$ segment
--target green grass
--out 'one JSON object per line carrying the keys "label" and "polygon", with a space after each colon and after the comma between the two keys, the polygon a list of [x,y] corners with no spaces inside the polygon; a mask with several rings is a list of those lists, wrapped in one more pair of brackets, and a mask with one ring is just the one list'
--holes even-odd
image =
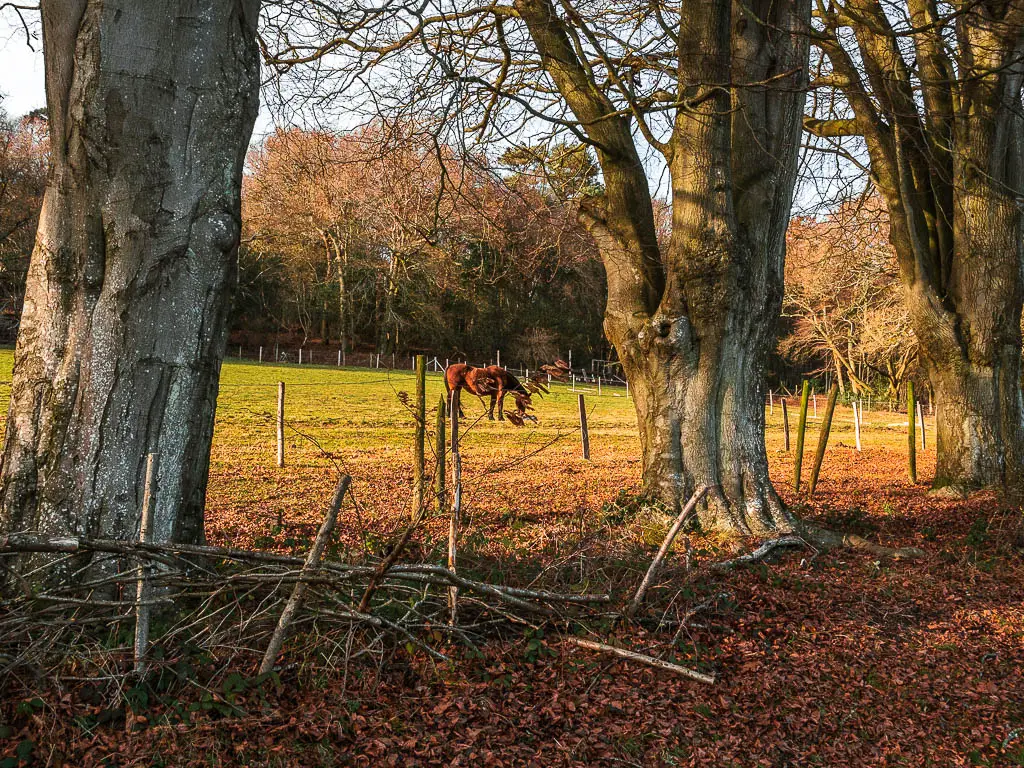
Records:
{"label": "green grass", "polygon": [[[413,371],[261,364],[228,359],[223,365],[207,498],[207,529],[212,541],[248,546],[282,528],[278,523],[315,528],[329,500],[339,469],[352,474],[360,508],[353,528],[387,537],[408,514],[414,419],[398,395],[415,391]],[[463,456],[467,514],[478,535],[510,552],[516,547],[555,546],[533,521],[554,518],[560,526],[582,525],[582,509],[592,519],[620,490],[637,491],[640,479],[640,449],[633,406],[623,387],[604,387],[600,396],[593,385],[553,384],[550,395],[533,398],[538,422],[518,429],[508,422],[487,422],[478,398],[464,397]],[[868,413],[864,430],[864,453],[854,452],[851,410],[840,407],[836,414],[823,474],[822,491],[827,494],[830,480],[843,485],[852,477],[858,485],[901,483],[906,415],[883,412]],[[766,411],[768,455],[774,482],[786,496],[793,455],[783,450],[781,407],[777,403],[773,414]],[[286,384],[286,467],[275,466],[277,381]],[[591,437],[591,462],[581,460],[577,396],[585,394]],[[437,404],[444,391],[441,373],[431,373],[427,383],[428,428],[432,431]],[[0,408],[7,409],[12,351],[0,349]],[[805,475],[817,441],[818,423],[811,419],[806,444]],[[934,452],[932,443],[919,460],[923,481]],[[432,439],[428,439],[428,464],[433,461]],[[796,407],[789,412],[795,429]]]}

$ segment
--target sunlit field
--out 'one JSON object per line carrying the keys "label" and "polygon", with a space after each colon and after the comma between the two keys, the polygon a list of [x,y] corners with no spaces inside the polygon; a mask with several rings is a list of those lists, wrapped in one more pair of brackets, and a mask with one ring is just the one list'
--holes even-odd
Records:
{"label": "sunlit field", "polygon": [[[228,359],[222,371],[207,504],[207,537],[211,543],[265,547],[292,538],[288,528],[317,526],[341,471],[351,475],[360,510],[349,509],[348,537],[366,532],[385,537],[409,515],[414,420],[399,393],[414,394],[415,384],[412,371],[248,363]],[[462,430],[465,500],[470,532],[481,534],[480,544],[511,553],[520,544],[536,545],[532,520],[543,528],[584,525],[622,492],[639,491],[640,455],[633,404],[624,387],[580,383],[575,386],[555,382],[549,395],[534,398],[536,422],[517,428],[508,421],[489,421],[479,398],[464,396]],[[837,408],[815,499],[822,508],[853,501],[871,510],[883,508],[898,514],[903,499],[923,494],[934,467],[934,442],[917,452],[919,486],[910,486],[906,471],[906,414],[875,408],[864,413],[861,452],[856,451],[852,409],[842,405]],[[776,394],[773,408],[766,407],[768,457],[776,487],[788,502],[799,508],[805,501],[791,490],[793,452],[784,450],[782,407]],[[440,373],[427,374],[428,473],[432,473],[436,409],[445,387]],[[277,382],[286,384],[286,467],[276,467]],[[817,394],[817,418],[809,407],[803,478],[809,474],[826,400]],[[577,395],[584,394],[590,435],[591,461],[582,460]],[[1,409],[7,410],[12,351],[0,351],[4,382],[0,387]],[[798,400],[789,398],[791,445],[795,449]],[[426,524],[433,533],[447,529],[443,520]],[[934,423],[925,415],[929,438]]]}
{"label": "sunlit field", "polygon": [[[414,394],[415,384],[412,371],[246,363],[228,359],[223,368],[212,454],[206,533],[211,543],[272,546],[271,539],[288,540],[288,526],[317,526],[341,471],[352,475],[360,518],[343,527],[353,535],[363,529],[382,537],[404,521],[409,514],[414,420],[399,393]],[[580,526],[623,492],[639,491],[640,453],[632,401],[622,387],[555,383],[547,396],[534,398],[536,422],[517,428],[509,422],[487,420],[481,400],[464,396],[462,430],[465,500],[470,530],[483,534],[493,547],[514,548],[535,536],[529,521]],[[856,451],[852,409],[840,405],[836,411],[816,497],[821,506],[857,500],[871,510],[881,505],[896,513],[905,497],[923,492],[934,468],[934,444],[917,453],[919,488],[910,485],[906,473],[906,414],[876,409],[864,412],[861,452]],[[766,406],[767,444],[773,479],[785,500],[799,507],[803,499],[791,491],[793,451],[784,451],[782,407],[776,395],[773,409]],[[427,380],[428,426],[428,474],[434,461],[433,431],[438,401],[445,393],[441,373],[430,373]],[[286,384],[286,467],[276,467],[277,382]],[[817,394],[818,418],[809,406],[803,477],[808,476],[826,399]],[[590,435],[591,461],[582,460],[577,395],[584,394]],[[789,398],[791,445],[795,449],[798,400]],[[0,351],[0,362],[8,380],[13,353]],[[428,529],[445,530],[446,522],[428,520]],[[0,392],[5,412],[10,389],[6,382]],[[933,423],[925,416],[929,434]]]}

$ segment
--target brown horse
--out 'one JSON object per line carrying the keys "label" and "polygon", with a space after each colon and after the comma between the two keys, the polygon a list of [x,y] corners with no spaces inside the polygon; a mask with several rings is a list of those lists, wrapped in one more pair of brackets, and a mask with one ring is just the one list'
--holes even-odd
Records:
{"label": "brown horse", "polygon": [[[490,395],[490,405],[488,411],[488,419],[494,420],[495,405],[498,404],[498,420],[504,420],[503,403],[506,394],[511,393],[515,400],[517,407],[516,413],[521,420],[530,404],[530,393],[517,378],[500,366],[474,367],[459,362],[448,367],[445,372],[445,385],[450,406],[453,393],[458,390],[464,390],[482,398],[486,395]],[[459,417],[464,416],[460,402]]]}

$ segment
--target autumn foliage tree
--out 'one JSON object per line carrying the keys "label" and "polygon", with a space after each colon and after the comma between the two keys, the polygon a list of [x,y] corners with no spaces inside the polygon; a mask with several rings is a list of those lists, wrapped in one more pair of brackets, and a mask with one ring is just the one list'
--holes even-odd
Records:
{"label": "autumn foliage tree", "polygon": [[395,127],[377,123],[349,132],[286,130],[271,135],[251,154],[243,198],[245,229],[238,325],[259,326],[258,313],[273,317],[272,328],[283,329],[296,322],[305,339],[334,337],[347,345],[370,345],[379,353],[417,349],[488,355],[498,348],[524,363],[563,354],[566,346],[582,351],[600,346],[600,320],[595,312],[566,313],[565,305],[593,306],[603,290],[592,241],[571,217],[568,207],[527,172],[505,180],[491,171],[483,158],[464,158],[409,126]]}
{"label": "autumn foliage tree", "polygon": [[874,196],[846,202],[822,218],[796,217],[788,229],[784,313],[789,319],[789,331],[780,341],[780,352],[795,362],[817,364],[820,372],[831,371],[842,392],[861,394],[871,390],[877,380],[885,381],[887,394],[894,398],[916,363],[918,347],[901,292],[896,257],[888,238],[888,218],[883,204]]}

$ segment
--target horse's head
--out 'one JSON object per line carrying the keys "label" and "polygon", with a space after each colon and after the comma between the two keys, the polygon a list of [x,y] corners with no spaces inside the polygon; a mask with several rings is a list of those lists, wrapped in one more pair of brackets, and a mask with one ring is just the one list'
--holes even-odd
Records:
{"label": "horse's head", "polygon": [[530,420],[536,422],[536,418],[528,413],[529,410],[533,410],[531,403],[531,395],[527,392],[512,392],[516,405],[516,415],[522,420]]}

